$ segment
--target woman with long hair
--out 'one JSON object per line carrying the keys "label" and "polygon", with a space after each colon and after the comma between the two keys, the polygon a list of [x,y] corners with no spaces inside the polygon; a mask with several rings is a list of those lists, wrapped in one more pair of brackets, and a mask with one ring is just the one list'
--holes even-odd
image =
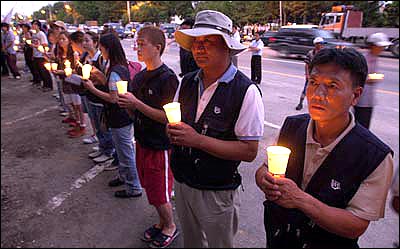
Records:
{"label": "woman with long hair", "polygon": [[129,81],[129,71],[125,53],[118,37],[113,34],[106,34],[100,37],[100,45],[99,47],[104,59],[108,60],[105,70],[107,93],[97,89],[90,80],[84,82],[84,86],[91,92],[105,101],[105,116],[107,121],[107,125],[111,128],[112,136],[119,161],[119,176],[108,183],[110,187],[125,185],[126,189],[115,192],[115,196],[121,198],[138,197],[142,195],[142,189],[137,172],[133,141],[133,127],[132,122],[126,110],[118,106],[118,94],[116,82],[121,81]]}

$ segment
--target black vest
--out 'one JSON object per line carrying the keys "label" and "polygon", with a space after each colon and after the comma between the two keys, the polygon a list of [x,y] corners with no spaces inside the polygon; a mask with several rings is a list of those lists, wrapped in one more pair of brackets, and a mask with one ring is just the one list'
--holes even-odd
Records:
{"label": "black vest", "polygon": [[[108,127],[113,128],[121,128],[126,126],[132,123],[132,121],[127,112],[125,108],[120,108],[118,104],[111,103],[107,102],[104,103],[106,103],[104,107],[105,116],[106,118]],[[109,69],[109,70],[107,74],[107,92],[109,92],[108,83],[110,78],[111,72],[114,72],[118,74],[123,81],[129,81],[129,72],[127,68],[121,65],[116,65]]]}
{"label": "black vest", "polygon": [[[181,105],[182,121],[190,125],[199,133],[221,140],[237,140],[234,131],[234,127],[239,115],[243,100],[248,88],[253,82],[248,79],[244,74],[238,70],[233,80],[228,83],[220,82],[213,96],[196,124],[195,121],[198,99],[198,86],[199,82],[195,80],[196,72],[189,73],[183,78],[179,95],[179,101]],[[193,188],[208,190],[221,190],[236,189],[241,183],[241,177],[237,169],[241,161],[236,161],[221,159],[205,152],[197,149],[180,146],[173,146],[171,158],[171,168],[175,178],[178,182],[182,182]]]}
{"label": "black vest", "polygon": [[[345,209],[363,181],[374,171],[389,153],[393,153],[391,149],[368,130],[357,123],[355,127],[343,138],[331,152],[311,179],[305,190],[309,194],[320,201],[332,207]],[[287,209],[269,201],[264,201],[264,220],[268,247],[281,248],[289,247],[294,248],[331,248],[358,247],[357,239],[349,239],[329,232],[318,226],[302,212],[296,209]],[[305,156],[305,148],[307,127],[311,117],[307,114],[288,117],[285,121],[279,136],[278,145],[288,147],[292,152],[289,159],[286,176],[294,181],[301,188]],[[336,182],[340,182],[340,190],[335,186]]]}

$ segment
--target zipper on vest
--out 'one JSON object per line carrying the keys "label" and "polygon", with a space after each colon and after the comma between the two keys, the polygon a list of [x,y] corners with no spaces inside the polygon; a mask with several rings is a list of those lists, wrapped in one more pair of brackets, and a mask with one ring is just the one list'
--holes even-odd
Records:
{"label": "zipper on vest", "polygon": [[202,135],[206,135],[208,127],[208,124],[204,123],[206,124],[203,124],[203,128],[201,132]]}

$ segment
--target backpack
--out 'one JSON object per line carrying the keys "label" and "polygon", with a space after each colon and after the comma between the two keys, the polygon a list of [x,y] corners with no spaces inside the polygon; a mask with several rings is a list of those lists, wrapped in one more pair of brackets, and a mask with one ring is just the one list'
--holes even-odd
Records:
{"label": "backpack", "polygon": [[134,78],[137,73],[141,71],[142,65],[140,63],[131,61],[128,61],[128,68],[130,77],[129,77],[132,82]]}

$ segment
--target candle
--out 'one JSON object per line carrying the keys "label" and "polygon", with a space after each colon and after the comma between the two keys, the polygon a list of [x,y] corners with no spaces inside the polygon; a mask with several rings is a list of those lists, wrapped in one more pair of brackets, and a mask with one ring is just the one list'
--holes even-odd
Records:
{"label": "candle", "polygon": [[56,69],[57,71],[58,65],[57,63],[51,63],[51,69],[55,71]]}
{"label": "candle", "polygon": [[31,40],[26,40],[26,43],[29,45],[31,45]]}
{"label": "candle", "polygon": [[49,47],[44,47],[45,51],[48,52],[49,51]]}
{"label": "candle", "polygon": [[72,73],[72,69],[69,67],[68,67],[64,69],[66,76],[69,77]]}
{"label": "candle", "polygon": [[89,79],[91,70],[92,70],[92,66],[89,64],[85,64],[84,66],[83,64],[82,71],[82,78],[85,80]]}
{"label": "candle", "polygon": [[18,46],[13,46],[13,49],[16,51],[18,51]]}
{"label": "candle", "polygon": [[289,157],[291,150],[285,147],[281,146],[269,146],[268,148],[267,146],[268,164],[268,168],[269,172],[276,176],[280,177],[284,177],[286,170]]}
{"label": "candle", "polygon": [[128,81],[120,81],[116,82],[116,83],[118,91],[119,94],[123,94],[127,93],[127,89]]}
{"label": "candle", "polygon": [[42,45],[40,45],[39,44],[38,49],[41,53],[44,53],[44,49]]}
{"label": "candle", "polygon": [[33,34],[36,34],[37,33],[36,30],[31,30]]}
{"label": "candle", "polygon": [[181,116],[180,103],[178,102],[173,102],[165,105],[163,107],[166,113],[169,123],[177,123],[181,121]]}
{"label": "candle", "polygon": [[48,62],[44,64],[45,68],[49,71],[51,70],[51,63]]}
{"label": "candle", "polygon": [[22,41],[26,41],[26,38],[25,37],[21,38],[24,40]]}
{"label": "candle", "polygon": [[15,45],[19,45],[20,44],[19,40],[15,40],[14,43]]}
{"label": "candle", "polygon": [[373,74],[368,74],[368,79],[376,80],[380,80],[384,79],[384,74],[376,73],[371,73]]}
{"label": "candle", "polygon": [[68,60],[67,59],[64,63],[64,64],[66,68],[70,68],[71,66],[71,62]]}

